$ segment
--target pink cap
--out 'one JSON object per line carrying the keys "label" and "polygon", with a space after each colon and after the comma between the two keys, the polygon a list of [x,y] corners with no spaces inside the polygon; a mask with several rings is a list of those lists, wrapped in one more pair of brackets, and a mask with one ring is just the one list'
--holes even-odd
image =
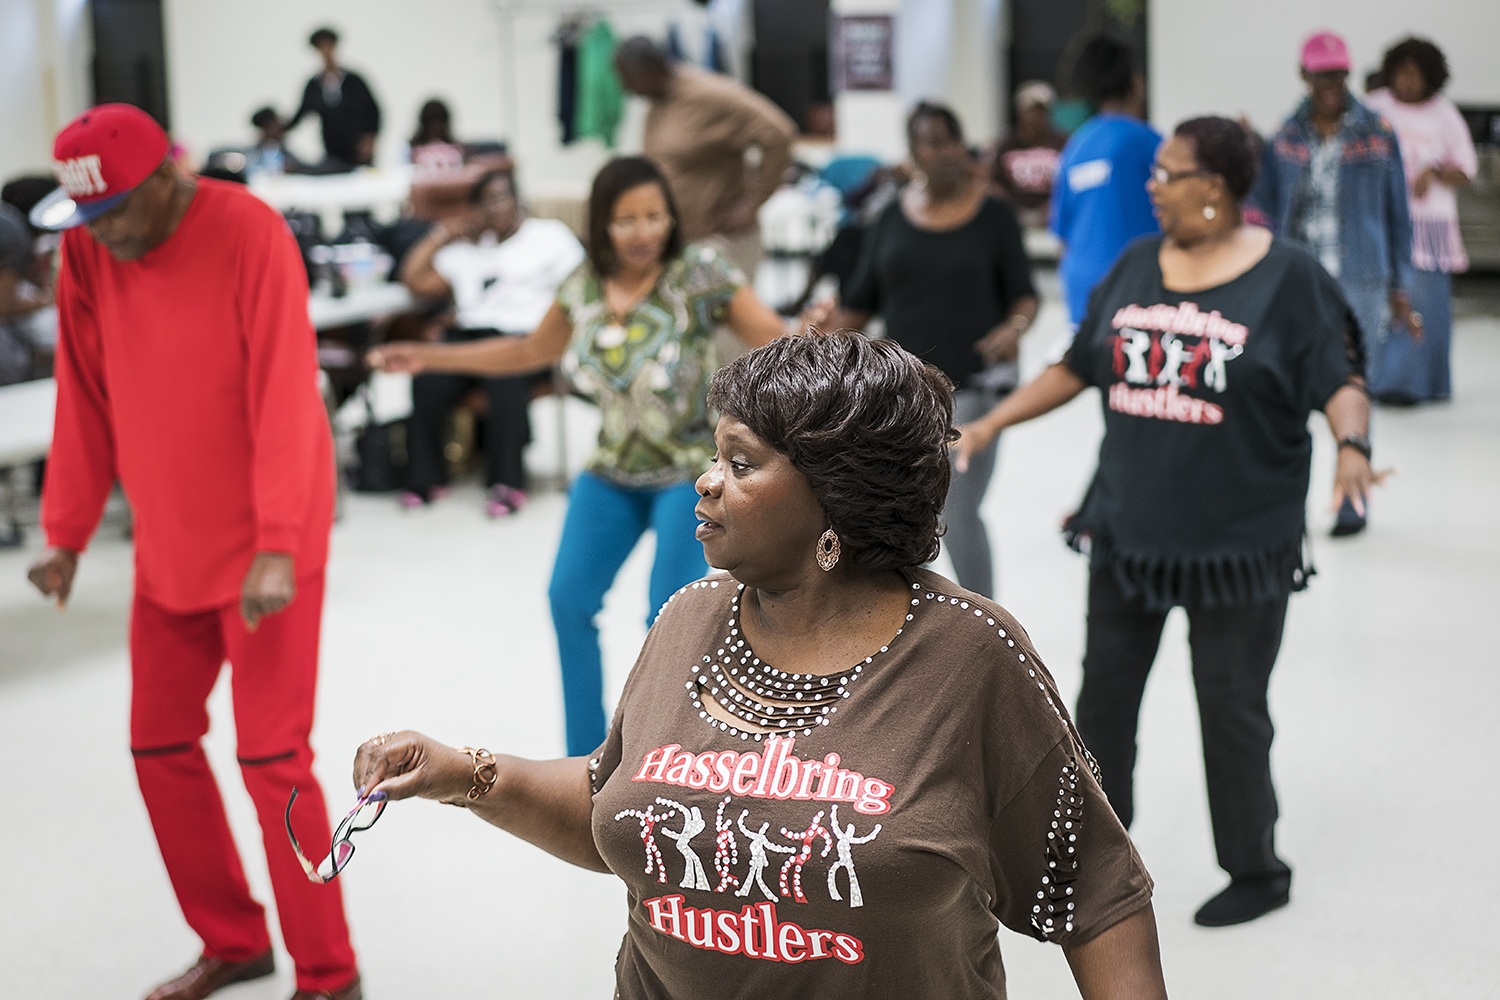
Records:
{"label": "pink cap", "polygon": [[1316,73],[1339,70],[1347,71],[1351,70],[1351,62],[1346,44],[1340,36],[1331,32],[1325,31],[1314,34],[1307,39],[1301,51],[1300,66],[1309,73]]}

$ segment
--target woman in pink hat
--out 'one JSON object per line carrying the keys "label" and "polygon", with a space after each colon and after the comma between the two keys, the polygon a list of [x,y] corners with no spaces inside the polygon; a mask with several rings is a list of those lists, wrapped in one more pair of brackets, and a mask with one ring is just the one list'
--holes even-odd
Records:
{"label": "woman in pink hat", "polygon": [[[1350,57],[1343,39],[1331,32],[1320,32],[1307,39],[1301,51],[1301,75],[1310,93],[1267,144],[1260,176],[1251,197],[1278,234],[1305,244],[1341,285],[1359,323],[1368,371],[1380,370],[1385,325],[1407,328],[1415,338],[1421,336],[1421,315],[1410,307],[1412,281],[1411,230],[1405,175],[1395,132],[1380,115],[1357,100],[1347,89]],[[1340,510],[1332,534],[1353,535],[1365,527],[1365,516],[1348,504]]]}

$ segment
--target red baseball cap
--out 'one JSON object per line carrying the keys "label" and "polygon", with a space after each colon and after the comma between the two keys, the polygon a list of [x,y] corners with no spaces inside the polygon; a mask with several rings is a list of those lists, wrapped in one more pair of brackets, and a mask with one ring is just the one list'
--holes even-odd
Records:
{"label": "red baseball cap", "polygon": [[1300,67],[1310,73],[1316,73],[1339,70],[1347,71],[1351,70],[1351,61],[1346,44],[1342,38],[1334,33],[1326,31],[1314,34],[1306,40],[1301,52]]}
{"label": "red baseball cap", "polygon": [[31,223],[41,229],[62,230],[87,223],[115,206],[162,164],[170,149],[170,142],[163,128],[145,112],[129,104],[102,104],[83,113],[59,133],[54,144],[54,171],[62,185],[37,204],[30,213]]}

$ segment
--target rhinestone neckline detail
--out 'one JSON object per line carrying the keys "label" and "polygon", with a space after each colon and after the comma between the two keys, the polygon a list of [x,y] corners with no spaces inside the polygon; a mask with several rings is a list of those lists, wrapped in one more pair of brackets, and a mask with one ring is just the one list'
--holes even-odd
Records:
{"label": "rhinestone neckline detail", "polygon": [[[867,667],[904,633],[905,625],[878,651],[842,671],[824,675],[793,673],[778,670],[754,655],[740,627],[741,600],[746,586],[739,584],[732,599],[727,631],[713,655],[705,655],[690,667],[693,678],[686,682],[686,692],[700,718],[726,735],[759,742],[769,735],[811,735],[815,727],[829,725],[841,701],[850,697],[849,687],[860,678]],[[744,727],[711,715],[704,703],[710,699],[733,718],[749,724]],[[915,618],[909,607],[905,622],[910,622]]]}

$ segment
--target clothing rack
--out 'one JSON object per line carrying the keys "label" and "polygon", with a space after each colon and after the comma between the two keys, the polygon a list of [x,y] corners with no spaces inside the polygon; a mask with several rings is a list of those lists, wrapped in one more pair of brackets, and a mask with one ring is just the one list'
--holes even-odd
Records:
{"label": "clothing rack", "polygon": [[[580,29],[598,18],[620,15],[658,13],[668,15],[684,13],[697,7],[691,0],[598,0],[577,6],[562,6],[548,0],[491,0],[492,8],[498,16],[502,30],[502,50],[507,52],[512,69],[518,64],[515,24],[517,16],[541,14],[558,17],[558,28],[551,37],[553,44],[558,41],[561,33],[571,21]],[[513,129],[520,121],[519,94],[523,85],[517,80],[507,89],[506,114]]]}
{"label": "clothing rack", "polygon": [[607,16],[618,13],[653,12],[672,13],[696,9],[697,5],[688,0],[600,0],[584,6],[574,7],[562,7],[547,0],[491,0],[497,12],[503,15],[539,13],[558,14],[560,20],[577,16],[592,17]]}

